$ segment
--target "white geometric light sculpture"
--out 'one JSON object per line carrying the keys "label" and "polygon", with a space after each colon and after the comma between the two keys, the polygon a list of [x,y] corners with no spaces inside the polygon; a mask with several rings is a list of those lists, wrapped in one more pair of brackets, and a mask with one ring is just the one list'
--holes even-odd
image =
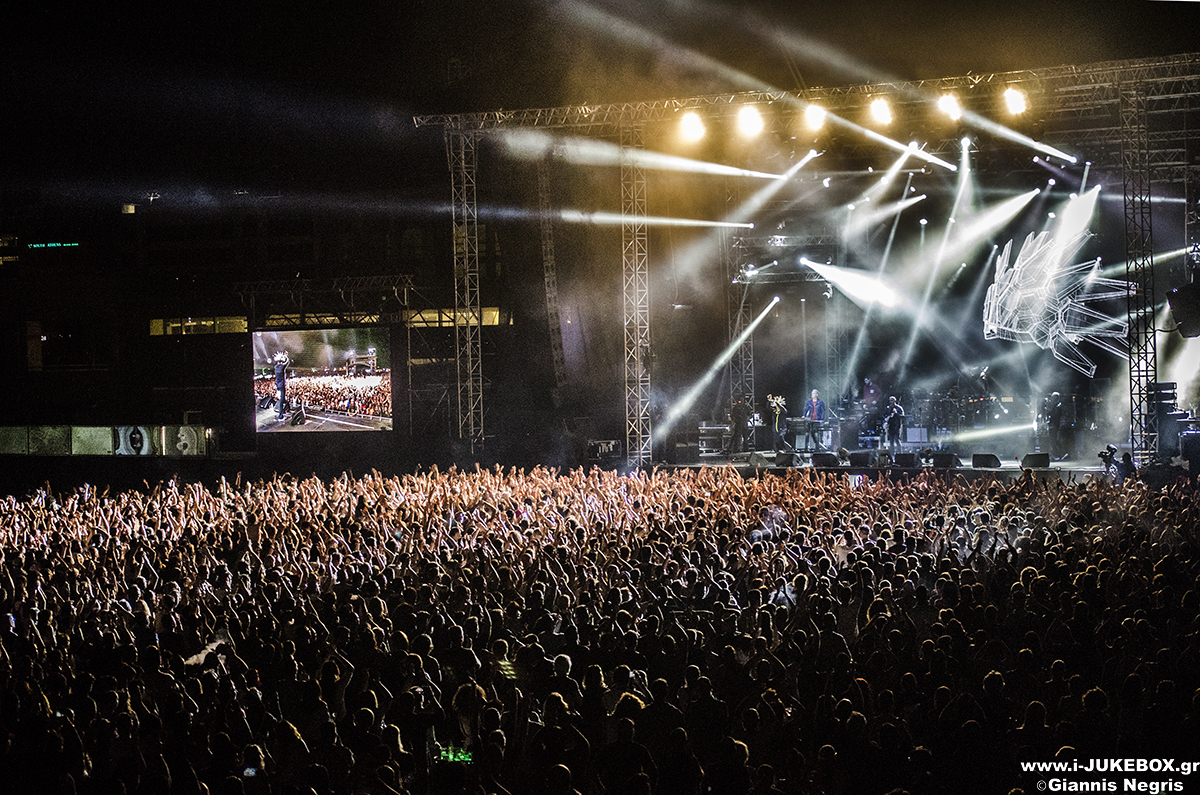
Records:
{"label": "white geometric light sculpture", "polygon": [[1015,261],[1010,265],[1012,241],[1008,242],[997,261],[995,278],[986,295],[983,315],[985,339],[1003,339],[1032,343],[1045,350],[1051,350],[1056,358],[1089,377],[1095,374],[1096,364],[1080,350],[1079,343],[1086,341],[1122,358],[1128,358],[1127,321],[1095,310],[1090,304],[1100,301],[1127,297],[1130,286],[1126,281],[1099,277],[1100,258],[1066,266],[1091,235],[1085,230],[1062,244],[1047,231],[1028,234]]}

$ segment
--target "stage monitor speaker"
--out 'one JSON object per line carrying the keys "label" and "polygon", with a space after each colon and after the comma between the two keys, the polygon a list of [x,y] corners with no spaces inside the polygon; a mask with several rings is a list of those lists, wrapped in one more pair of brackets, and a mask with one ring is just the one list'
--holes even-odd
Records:
{"label": "stage monitor speaker", "polygon": [[796,464],[796,455],[794,452],[782,451],[776,451],[775,465],[778,467],[794,467]]}
{"label": "stage monitor speaker", "polygon": [[1048,468],[1050,465],[1050,458],[1049,453],[1030,453],[1021,458],[1021,464],[1022,468],[1030,468],[1034,469],[1043,468]]}
{"label": "stage monitor speaker", "polygon": [[699,445],[697,441],[696,443],[676,443],[674,453],[674,464],[685,464],[698,463],[700,459]]}
{"label": "stage monitor speaker", "polygon": [[961,462],[957,454],[940,452],[935,452],[932,457],[933,467],[937,469],[943,469],[956,468],[961,466]]}
{"label": "stage monitor speaker", "polygon": [[919,460],[916,453],[906,452],[902,452],[895,455],[893,461],[894,466],[900,468],[915,468],[919,466]]}
{"label": "stage monitor speaker", "polygon": [[767,467],[774,466],[774,455],[769,456],[763,452],[756,451],[750,453],[748,460],[748,465],[755,467]]}
{"label": "stage monitor speaker", "polygon": [[1189,462],[1189,472],[1193,475],[1195,475],[1200,464],[1200,432],[1196,431],[1185,432],[1180,435],[1180,448],[1181,456]]}
{"label": "stage monitor speaker", "polygon": [[1169,291],[1167,297],[1171,310],[1172,316],[1181,335],[1185,337],[1195,337],[1200,336],[1200,284],[1193,283],[1183,285]]}
{"label": "stage monitor speaker", "polygon": [[972,455],[972,468],[1001,468],[1001,462],[997,455],[990,453],[977,453]]}
{"label": "stage monitor speaker", "polygon": [[289,425],[294,426],[303,425],[306,421],[306,417],[303,408],[299,408],[292,416],[289,422]]}
{"label": "stage monitor speaker", "polygon": [[855,467],[871,467],[876,465],[876,451],[859,451],[850,453],[850,466]]}
{"label": "stage monitor speaker", "polygon": [[[821,451],[812,453],[812,464],[814,467],[827,468],[831,468],[840,466],[840,461],[836,453],[825,451]],[[854,454],[851,454],[852,459]]]}

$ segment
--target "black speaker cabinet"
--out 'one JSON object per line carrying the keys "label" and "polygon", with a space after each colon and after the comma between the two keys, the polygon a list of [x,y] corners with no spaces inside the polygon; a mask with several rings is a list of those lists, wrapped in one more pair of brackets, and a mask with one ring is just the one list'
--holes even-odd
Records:
{"label": "black speaker cabinet", "polygon": [[850,465],[853,467],[870,467],[875,465],[876,461],[876,451],[859,451],[850,453]]}
{"label": "black speaker cabinet", "polygon": [[[812,453],[812,464],[814,467],[827,468],[839,467],[840,463],[838,456],[831,452],[823,451]],[[851,454],[852,458],[854,454]]]}
{"label": "black speaker cabinet", "polygon": [[1176,325],[1181,335],[1188,338],[1200,336],[1200,284],[1193,283],[1179,286],[1168,292],[1167,297]]}
{"label": "black speaker cabinet", "polygon": [[916,453],[906,452],[902,452],[895,455],[893,461],[893,466],[900,468],[915,468],[919,466],[919,461]]}
{"label": "black speaker cabinet", "polygon": [[685,464],[698,463],[700,460],[700,450],[698,442],[689,442],[687,443],[676,443],[674,451],[674,464]]}
{"label": "black speaker cabinet", "polygon": [[934,469],[943,469],[956,468],[960,466],[961,462],[955,453],[934,452],[932,457],[932,461]]}
{"label": "black speaker cabinet", "polygon": [[972,468],[1001,468],[1001,463],[997,455],[989,453],[977,453],[972,455]]}
{"label": "black speaker cabinet", "polygon": [[1035,469],[1042,468],[1048,468],[1050,465],[1050,460],[1049,453],[1030,453],[1021,458],[1021,464],[1022,468],[1031,468]]}

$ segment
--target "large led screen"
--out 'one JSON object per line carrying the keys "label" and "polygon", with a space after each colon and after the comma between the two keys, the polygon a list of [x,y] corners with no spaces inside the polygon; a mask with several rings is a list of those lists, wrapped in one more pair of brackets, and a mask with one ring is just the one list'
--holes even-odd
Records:
{"label": "large led screen", "polygon": [[257,432],[370,431],[392,429],[392,409],[390,356],[387,328],[362,327],[337,329],[290,331],[260,331],[254,333],[254,384]]}

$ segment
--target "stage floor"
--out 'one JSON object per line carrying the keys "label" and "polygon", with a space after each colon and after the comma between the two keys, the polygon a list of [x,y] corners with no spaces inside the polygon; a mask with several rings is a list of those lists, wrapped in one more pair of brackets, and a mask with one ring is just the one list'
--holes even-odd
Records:
{"label": "stage floor", "polygon": [[[802,452],[782,454],[771,452],[752,452],[729,455],[719,454],[702,454],[696,462],[657,464],[662,469],[693,469],[703,467],[732,467],[749,475],[762,472],[781,474],[789,470],[798,469],[818,472],[875,478],[884,473],[893,478],[913,477],[924,471],[974,478],[987,477],[1009,480],[1020,476],[1025,469],[1017,458],[997,459],[999,466],[976,466],[971,456],[940,455],[938,460],[918,461],[918,466],[896,466],[888,462],[880,465],[879,459],[871,455],[874,451],[859,451],[858,456],[866,454],[870,459],[866,462],[842,462],[835,465],[819,461],[814,465],[812,454]],[[1059,479],[1079,479],[1089,475],[1102,475],[1105,471],[1098,458],[1094,462],[1075,458],[1048,462],[1047,466],[1029,466],[1038,477],[1051,477]]]}

